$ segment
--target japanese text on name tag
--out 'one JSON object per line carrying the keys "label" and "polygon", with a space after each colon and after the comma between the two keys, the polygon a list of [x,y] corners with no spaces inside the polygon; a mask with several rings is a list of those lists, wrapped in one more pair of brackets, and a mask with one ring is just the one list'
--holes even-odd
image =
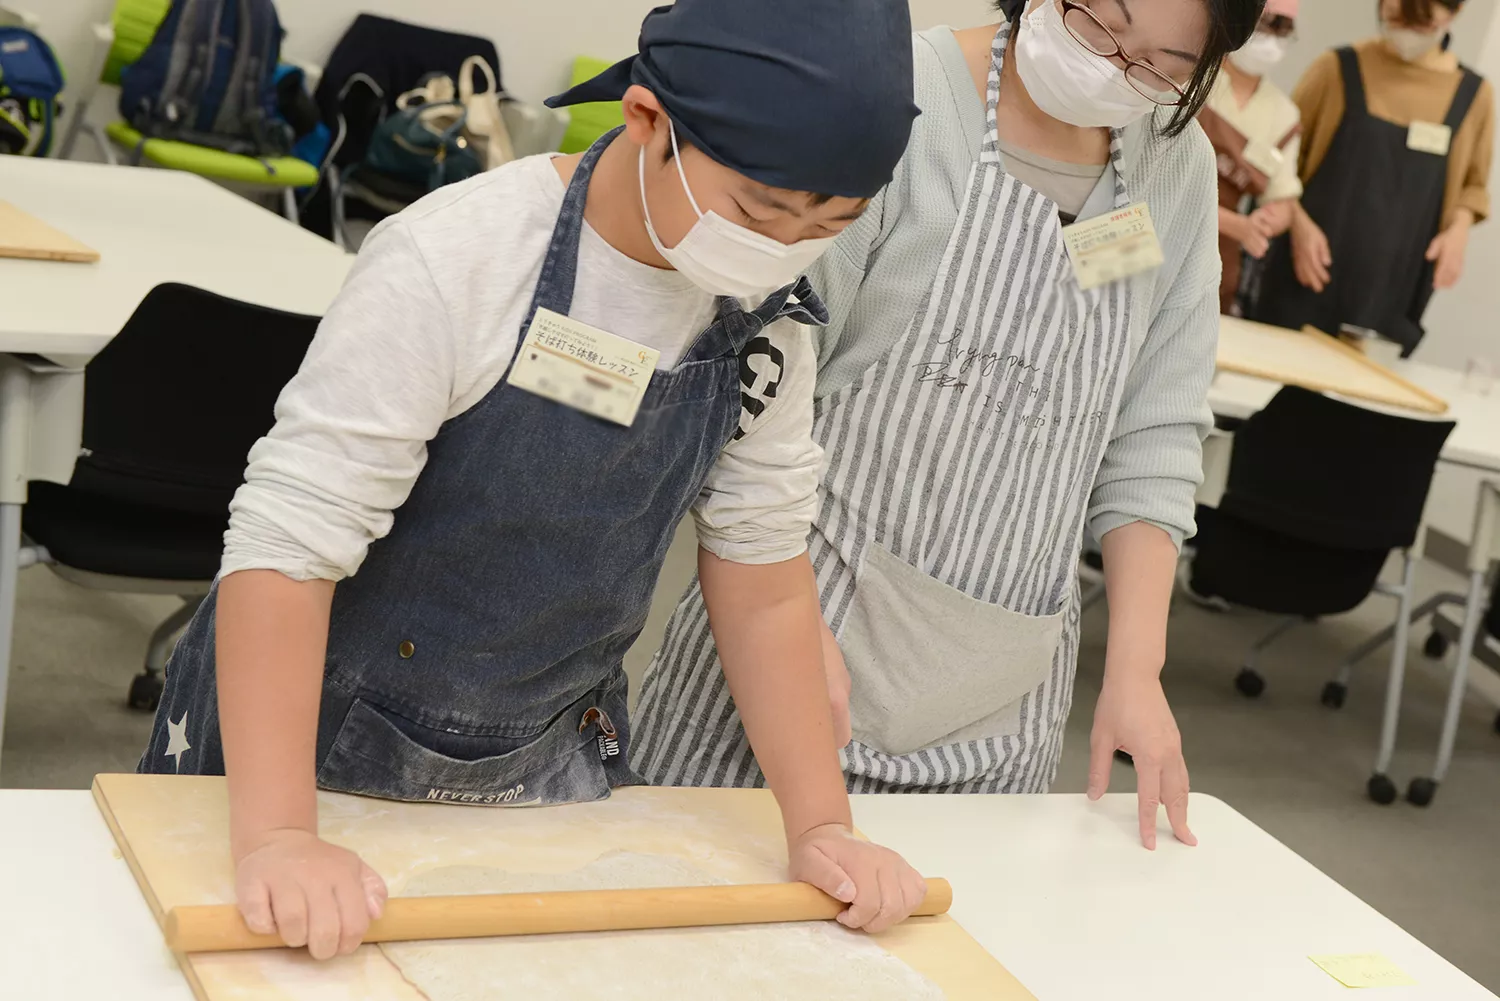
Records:
{"label": "japanese text on name tag", "polygon": [[1146,203],[1138,203],[1104,215],[1064,227],[1063,236],[1080,287],[1084,290],[1159,267],[1164,260]]}
{"label": "japanese text on name tag", "polygon": [[509,384],[595,416],[626,426],[632,425],[659,358],[658,351],[544,308],[537,311],[509,376]]}

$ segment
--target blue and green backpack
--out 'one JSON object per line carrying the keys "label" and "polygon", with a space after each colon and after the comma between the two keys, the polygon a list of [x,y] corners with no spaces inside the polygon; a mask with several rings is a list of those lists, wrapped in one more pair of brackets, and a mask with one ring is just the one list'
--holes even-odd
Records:
{"label": "blue and green backpack", "polygon": [[64,73],[52,50],[42,38],[22,27],[2,27],[0,31],[0,154],[47,156],[55,136],[55,125],[60,109],[58,98],[65,85]]}

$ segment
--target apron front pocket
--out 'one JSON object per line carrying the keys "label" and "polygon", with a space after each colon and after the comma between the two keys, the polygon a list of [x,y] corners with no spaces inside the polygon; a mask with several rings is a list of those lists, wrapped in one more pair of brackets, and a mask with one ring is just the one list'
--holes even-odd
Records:
{"label": "apron front pocket", "polygon": [[[607,797],[611,787],[601,760],[595,724],[579,729],[584,706],[564,712],[537,735],[519,744],[515,738],[489,737],[494,753],[473,757],[453,757],[425,745],[451,743],[452,735],[421,725],[362,698],[355,698],[317,774],[318,786],[328,790],[405,801],[426,801],[488,806],[527,806],[592,801]],[[471,747],[484,738],[467,738]]]}
{"label": "apron front pocket", "polygon": [[884,753],[898,755],[962,740],[1009,735],[1020,729],[1020,699],[1039,688],[1049,675],[1062,634],[1066,607],[1048,616],[1027,616],[971,597],[931,577],[873,543],[867,547],[839,642],[853,681],[849,708],[855,740]]}

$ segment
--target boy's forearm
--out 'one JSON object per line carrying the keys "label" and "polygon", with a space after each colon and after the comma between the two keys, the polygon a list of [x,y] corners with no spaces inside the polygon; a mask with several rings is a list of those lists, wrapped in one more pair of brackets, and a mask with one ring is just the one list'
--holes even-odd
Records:
{"label": "boy's forearm", "polygon": [[318,580],[298,582],[272,570],[250,570],[230,574],[220,580],[216,624],[217,673],[219,718],[231,807],[231,847],[236,860],[255,848],[258,839],[271,830],[295,828],[317,833],[315,747],[333,582]]}
{"label": "boy's forearm", "polygon": [[724,673],[759,764],[780,805],[789,840],[823,824],[852,825],[848,797],[835,746],[827,684],[822,663],[822,626],[813,571],[807,555],[772,565],[744,565],[722,560],[705,550],[699,550],[700,581]]}

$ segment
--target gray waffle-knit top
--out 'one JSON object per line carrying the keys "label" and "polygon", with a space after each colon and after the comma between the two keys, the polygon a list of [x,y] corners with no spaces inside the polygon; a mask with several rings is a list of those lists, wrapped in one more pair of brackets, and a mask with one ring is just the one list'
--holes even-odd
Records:
{"label": "gray waffle-knit top", "polygon": [[[1171,140],[1161,135],[1167,112],[1154,123],[1150,117],[1125,128],[1121,172],[1132,201],[1147,203],[1166,259],[1157,271],[1133,279],[1130,366],[1120,410],[1090,501],[1088,528],[1095,539],[1122,525],[1142,520],[1164,529],[1178,545],[1194,533],[1195,492],[1202,479],[1201,444],[1213,423],[1205,398],[1213,376],[1218,325],[1217,189],[1212,146],[1196,125]],[[939,27],[915,35],[915,94],[922,111],[894,180],[808,274],[830,309],[831,324],[816,333],[819,362],[817,398],[825,398],[880,361],[903,335],[931,285],[967,189],[969,173],[983,142],[986,110],[951,28]]]}

